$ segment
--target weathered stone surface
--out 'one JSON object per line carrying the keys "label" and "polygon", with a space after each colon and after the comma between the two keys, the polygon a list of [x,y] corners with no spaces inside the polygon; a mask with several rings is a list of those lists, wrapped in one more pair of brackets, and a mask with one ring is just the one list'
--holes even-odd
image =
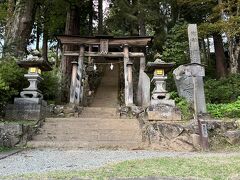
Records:
{"label": "weathered stone surface", "polygon": [[141,75],[139,76],[142,78],[141,83],[141,94],[140,94],[141,96],[140,101],[139,99],[141,105],[143,106],[141,107],[148,107],[150,104],[150,79],[145,72],[140,72]]}
{"label": "weathered stone surface", "polygon": [[198,37],[197,26],[196,24],[190,24],[188,28],[189,45],[191,64],[183,65],[180,66],[176,69],[175,69],[173,73],[178,92],[179,95],[187,99],[187,101],[193,104],[195,100],[194,97],[195,94],[196,100],[196,110],[199,114],[202,113],[204,114],[207,113],[205,98],[204,89],[203,77],[205,76],[205,72],[204,68],[201,64],[200,52],[199,47]]}
{"label": "weathered stone surface", "polygon": [[[143,137],[144,141],[151,149],[166,150],[182,151],[186,151],[201,150],[200,134],[199,136],[198,122],[194,120],[186,125],[182,125],[178,123],[168,122],[170,123],[162,122],[144,121],[143,130]],[[226,122],[219,120],[213,119],[215,120],[201,120],[203,124],[206,124],[209,136],[208,135],[210,145],[217,148],[218,144],[220,144],[224,141],[228,140],[231,144],[240,143],[240,130],[236,130],[237,126],[235,125],[237,124],[235,120],[230,121]]]}
{"label": "weathered stone surface", "polygon": [[237,131],[227,131],[225,134],[225,135],[227,138],[227,140],[229,143],[234,145],[235,144],[240,144],[240,130],[235,130]]}
{"label": "weathered stone surface", "polygon": [[1,123],[0,126],[0,146],[9,147],[13,147],[21,141],[21,135],[23,134],[23,130],[22,125],[16,124],[9,124]]}
{"label": "weathered stone surface", "polygon": [[200,64],[190,64],[186,65],[182,65],[177,68],[173,72],[174,77],[178,92],[179,96],[186,98],[187,102],[193,103],[194,101],[194,80],[196,84],[195,89],[196,96],[197,108],[198,113],[205,113],[207,112],[206,107],[205,96],[204,92],[203,75],[205,74],[204,69]]}
{"label": "weathered stone surface", "polygon": [[156,143],[154,144],[159,144],[159,143],[161,139],[161,133],[158,131],[152,126],[148,126],[147,129],[147,133],[149,136],[150,144]]}
{"label": "weathered stone surface", "polygon": [[191,134],[192,141],[194,148],[198,149],[202,148],[200,146],[201,144],[200,139],[200,135],[198,134]]}
{"label": "weathered stone surface", "polygon": [[38,120],[43,119],[44,115],[45,114],[41,112],[42,108],[41,105],[35,104],[30,104],[28,105],[21,106],[17,105],[8,105],[7,108],[6,112],[6,116],[5,118],[9,120]]}
{"label": "weathered stone surface", "polygon": [[180,151],[194,151],[195,149],[193,145],[191,137],[188,135],[183,135],[181,136],[180,136],[171,141],[171,143],[169,145],[171,149],[174,149]]}
{"label": "weathered stone surface", "polygon": [[14,104],[22,105],[29,104],[39,104],[43,103],[45,107],[46,105],[44,101],[43,102],[41,98],[15,98],[14,100]]}
{"label": "weathered stone surface", "polygon": [[238,125],[236,121],[229,121],[227,122],[222,122],[221,125],[221,129],[224,131],[236,129],[238,128]]}
{"label": "weathered stone surface", "polygon": [[190,58],[192,63],[201,63],[201,60],[199,47],[198,36],[197,25],[195,24],[189,24],[188,29],[189,46],[190,52]]}
{"label": "weathered stone surface", "polygon": [[158,105],[150,106],[148,109],[148,117],[150,121],[154,120],[155,121],[177,121],[181,120],[181,113],[179,109],[173,106],[164,104],[156,104]]}
{"label": "weathered stone surface", "polygon": [[171,139],[173,139],[179,136],[184,130],[184,128],[180,125],[176,124],[172,124],[162,123],[160,124],[159,124],[157,128],[158,128],[164,138]]}

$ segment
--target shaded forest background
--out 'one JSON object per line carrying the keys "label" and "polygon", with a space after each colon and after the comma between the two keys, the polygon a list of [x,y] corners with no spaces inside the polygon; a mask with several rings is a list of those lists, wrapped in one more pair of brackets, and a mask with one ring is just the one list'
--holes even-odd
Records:
{"label": "shaded forest background", "polygon": [[[190,23],[197,23],[199,31],[199,38],[202,62],[206,67],[205,87],[207,100],[209,104],[209,110],[214,110],[213,114],[216,116],[225,116],[224,113],[230,109],[232,114],[227,116],[240,117],[240,104],[239,100],[240,92],[240,61],[239,57],[240,51],[240,0],[193,0],[110,0],[106,1],[100,0],[0,0],[0,47],[2,56],[0,60],[0,103],[1,109],[16,96],[21,89],[27,86],[27,82],[23,78],[24,71],[16,66],[16,61],[20,60],[25,55],[30,53],[31,49],[36,49],[40,51],[45,60],[53,63],[54,70],[43,74],[45,80],[41,85],[45,98],[57,102],[61,90],[64,91],[64,85],[61,84],[60,79],[69,77],[70,71],[67,58],[61,61],[59,50],[62,48],[56,39],[56,35],[62,34],[73,35],[91,36],[104,34],[118,36],[154,36],[153,44],[147,49],[148,59],[151,62],[155,53],[160,52],[163,56],[163,60],[176,62],[176,66],[190,62],[189,57],[187,31],[187,25]],[[110,6],[105,10],[102,3],[106,3]],[[175,86],[171,85],[169,91],[175,91]]]}

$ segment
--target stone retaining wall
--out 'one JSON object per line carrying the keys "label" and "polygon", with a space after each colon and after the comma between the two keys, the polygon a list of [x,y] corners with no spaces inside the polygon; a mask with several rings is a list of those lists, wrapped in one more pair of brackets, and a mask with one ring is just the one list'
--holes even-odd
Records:
{"label": "stone retaining wall", "polygon": [[[142,128],[143,132],[143,138],[146,146],[150,148],[162,150],[185,151],[193,151],[201,149],[200,144],[200,139],[198,127],[198,123],[192,120],[192,121],[186,124],[182,123],[156,122],[145,122]],[[209,141],[210,149],[217,145],[223,143],[231,145],[240,144],[240,135],[239,124],[234,120],[226,122],[219,120],[207,120],[202,122],[207,123],[207,127],[209,136]]]}
{"label": "stone retaining wall", "polygon": [[34,123],[30,125],[28,124],[24,124],[16,122],[4,122],[0,123],[0,146],[7,147],[12,148],[10,147],[20,146],[24,146],[27,142],[28,140],[32,139],[32,136],[36,133],[37,129],[40,125],[41,124],[34,124]]}

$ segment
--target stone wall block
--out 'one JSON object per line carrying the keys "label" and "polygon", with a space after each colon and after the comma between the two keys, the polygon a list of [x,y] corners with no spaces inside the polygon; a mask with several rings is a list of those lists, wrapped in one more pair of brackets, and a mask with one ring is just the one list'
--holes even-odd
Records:
{"label": "stone wall block", "polygon": [[235,130],[237,131],[228,131],[225,133],[225,137],[226,137],[228,142],[233,145],[238,144],[240,144],[240,130]]}
{"label": "stone wall block", "polygon": [[164,138],[171,139],[178,137],[184,130],[184,128],[180,125],[174,124],[160,123],[158,126],[159,131],[160,131]]}

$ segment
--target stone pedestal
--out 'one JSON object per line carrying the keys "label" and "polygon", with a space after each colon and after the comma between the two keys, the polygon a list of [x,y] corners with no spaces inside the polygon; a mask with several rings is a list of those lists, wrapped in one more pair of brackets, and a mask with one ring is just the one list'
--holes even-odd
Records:
{"label": "stone pedestal", "polygon": [[[174,106],[176,105],[166,104],[158,103],[160,104],[152,105],[148,108],[148,119],[151,121],[177,121],[181,120],[181,113],[179,109]],[[174,103],[174,101],[172,100],[168,100],[168,102],[170,102]]]}
{"label": "stone pedestal", "polygon": [[37,85],[38,87],[39,82],[40,82],[44,79],[37,73],[28,73],[30,74],[25,74],[24,77],[26,77],[28,80],[30,84],[28,88],[23,89],[23,90],[20,94],[21,97],[26,98],[43,98],[43,96],[40,90],[39,91]]}
{"label": "stone pedestal", "polygon": [[40,98],[15,98],[14,100],[14,104],[11,104],[7,105],[6,114],[5,118],[8,120],[20,121],[23,120],[32,120],[36,121],[43,120],[45,117],[46,112],[47,108],[47,104],[46,101],[45,101]]}

